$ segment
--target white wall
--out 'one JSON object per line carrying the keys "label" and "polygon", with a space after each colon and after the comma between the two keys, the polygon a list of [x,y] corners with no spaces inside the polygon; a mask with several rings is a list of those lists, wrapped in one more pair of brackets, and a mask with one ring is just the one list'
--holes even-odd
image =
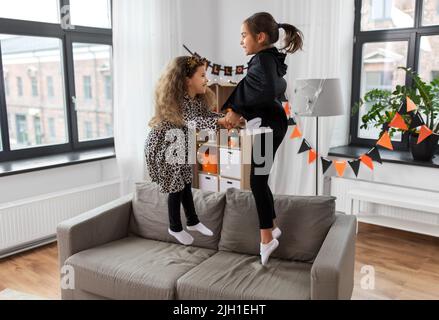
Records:
{"label": "white wall", "polygon": [[70,189],[91,184],[113,180],[119,177],[116,158],[90,162],[74,165],[14,175],[0,178],[0,204],[38,196]]}

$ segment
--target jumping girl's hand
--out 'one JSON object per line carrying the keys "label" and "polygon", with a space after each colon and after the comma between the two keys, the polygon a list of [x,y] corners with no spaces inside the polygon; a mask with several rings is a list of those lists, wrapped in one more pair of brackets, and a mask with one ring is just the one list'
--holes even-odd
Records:
{"label": "jumping girl's hand", "polygon": [[230,123],[231,123],[233,127],[237,127],[240,123],[242,118],[239,114],[234,112],[235,111],[229,111],[226,116],[226,120]]}
{"label": "jumping girl's hand", "polygon": [[227,117],[223,117],[223,118],[218,119],[218,124],[226,128],[227,129],[232,129],[234,126],[225,118]]}

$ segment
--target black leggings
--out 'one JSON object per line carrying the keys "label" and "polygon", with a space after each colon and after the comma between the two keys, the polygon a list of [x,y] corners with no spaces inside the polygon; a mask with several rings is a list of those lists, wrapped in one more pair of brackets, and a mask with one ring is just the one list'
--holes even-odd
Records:
{"label": "black leggings", "polygon": [[169,193],[168,200],[168,209],[170,225],[170,230],[174,232],[179,232],[183,230],[181,221],[180,210],[180,205],[183,204],[188,226],[192,226],[198,224],[199,220],[195,210],[191,187],[191,183],[185,185],[184,189],[178,192],[174,193]]}
{"label": "black leggings", "polygon": [[[281,133],[273,132],[255,135],[252,153],[252,157],[250,177],[250,185],[256,204],[259,219],[260,229],[268,229],[273,227],[273,221],[276,217],[274,206],[274,199],[268,183],[269,176],[276,152],[284,138],[286,132],[282,131]],[[262,159],[257,159],[260,158],[265,158],[261,164]],[[267,140],[268,145],[264,146]],[[272,153],[271,150],[271,142],[272,140]]]}

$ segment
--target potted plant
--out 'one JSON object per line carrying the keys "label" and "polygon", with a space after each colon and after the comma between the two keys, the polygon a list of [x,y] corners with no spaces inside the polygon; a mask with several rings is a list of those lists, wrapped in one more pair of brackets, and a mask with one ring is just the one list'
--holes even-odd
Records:
{"label": "potted plant", "polygon": [[401,114],[409,128],[409,146],[414,160],[423,161],[431,161],[437,148],[439,137],[439,77],[428,83],[424,81],[414,72],[408,68],[403,67],[399,67],[407,72],[414,79],[414,87],[409,87],[397,85],[393,92],[387,90],[375,89],[368,91],[360,101],[354,105],[352,114],[355,114],[359,109],[367,104],[370,108],[361,118],[363,124],[359,127],[366,130],[370,127],[380,128],[382,131],[380,137],[387,128],[391,137],[397,132],[404,130],[387,126],[405,103],[408,96],[416,105],[425,124],[433,133],[420,143],[417,143],[419,135],[419,128],[410,128],[410,125],[413,120],[410,114]]}

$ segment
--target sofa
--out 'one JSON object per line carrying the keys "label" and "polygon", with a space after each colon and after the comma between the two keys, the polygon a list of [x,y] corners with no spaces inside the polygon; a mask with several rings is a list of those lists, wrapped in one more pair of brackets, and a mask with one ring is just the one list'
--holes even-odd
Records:
{"label": "sofa", "polygon": [[[167,195],[159,192],[155,184],[144,182],[137,184],[134,193],[58,224],[57,235],[61,276],[65,275],[65,265],[73,271],[73,284],[61,290],[62,299],[126,299],[233,300],[270,300],[351,299],[353,287],[356,232],[356,217],[335,212],[335,196],[297,196],[275,195],[276,222],[282,231],[279,246],[271,256],[266,266],[261,265],[259,253],[260,235],[255,203],[252,192],[234,189],[220,193],[210,192],[193,189],[195,207],[200,220],[215,233],[210,237],[190,231],[194,238],[193,244],[189,246],[180,245],[168,232]],[[184,211],[182,207],[182,222],[185,227]]]}

